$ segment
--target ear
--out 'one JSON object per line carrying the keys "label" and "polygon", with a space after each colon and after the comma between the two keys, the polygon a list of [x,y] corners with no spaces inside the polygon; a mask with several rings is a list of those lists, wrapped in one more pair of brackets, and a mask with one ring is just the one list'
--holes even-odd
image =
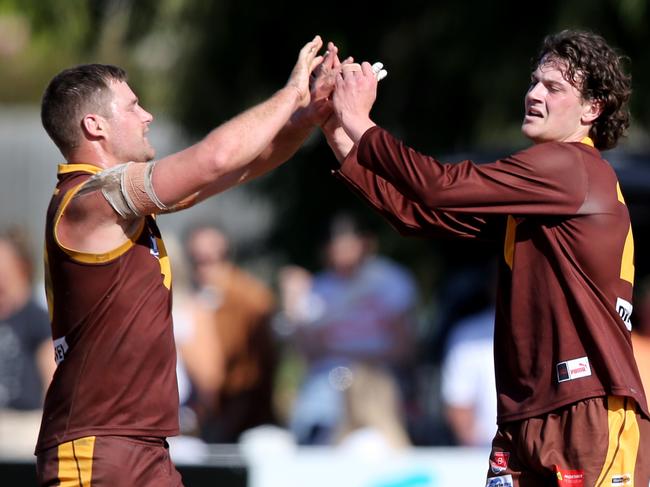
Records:
{"label": "ear", "polygon": [[106,122],[104,118],[100,115],[91,113],[84,116],[81,124],[84,132],[88,138],[93,139],[105,138],[106,134]]}
{"label": "ear", "polygon": [[593,124],[602,112],[603,108],[603,104],[601,100],[587,100],[583,106],[583,110],[581,120],[583,124],[588,125]]}

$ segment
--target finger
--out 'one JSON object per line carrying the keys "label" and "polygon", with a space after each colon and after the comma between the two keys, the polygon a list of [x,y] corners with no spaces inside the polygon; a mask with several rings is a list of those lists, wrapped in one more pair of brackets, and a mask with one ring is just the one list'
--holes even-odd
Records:
{"label": "finger", "polygon": [[342,64],[341,69],[342,72],[344,76],[351,76],[355,74],[355,73],[362,72],[362,66],[356,63],[345,63],[347,64]]}
{"label": "finger", "polygon": [[375,72],[374,72],[370,63],[364,61],[361,65],[361,70],[365,76],[371,76],[375,77]]}
{"label": "finger", "polygon": [[326,68],[331,69],[336,61],[337,57],[336,49],[328,49],[325,54],[323,63],[323,67]]}
{"label": "finger", "polygon": [[387,70],[383,69],[384,65],[380,62],[376,62],[372,65],[372,69],[378,81],[380,81],[386,77],[387,75]]}
{"label": "finger", "polygon": [[309,42],[305,45],[301,51],[301,55],[302,55],[308,58],[311,57],[315,57],[322,46],[322,40],[320,36],[316,35],[313,40]]}
{"label": "finger", "polygon": [[312,72],[322,63],[324,59],[323,56],[317,56],[310,62],[309,71],[310,73],[314,73]]}

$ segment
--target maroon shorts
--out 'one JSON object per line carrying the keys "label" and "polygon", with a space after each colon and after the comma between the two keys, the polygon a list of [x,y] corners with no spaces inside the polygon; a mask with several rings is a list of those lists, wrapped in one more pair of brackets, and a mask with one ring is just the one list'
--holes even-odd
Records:
{"label": "maroon shorts", "polygon": [[167,443],[163,438],[130,437],[118,436],[91,436],[74,440],[37,453],[37,478],[40,486],[95,487],[135,486],[140,487],[183,487],[181,477],[171,461]]}
{"label": "maroon shorts", "polygon": [[593,398],[574,403],[542,416],[504,424],[500,426],[493,441],[486,487],[538,487],[555,485],[561,487],[590,487],[594,486],[633,487],[646,487],[650,485],[650,421],[639,410],[634,400],[630,398],[612,396]]}

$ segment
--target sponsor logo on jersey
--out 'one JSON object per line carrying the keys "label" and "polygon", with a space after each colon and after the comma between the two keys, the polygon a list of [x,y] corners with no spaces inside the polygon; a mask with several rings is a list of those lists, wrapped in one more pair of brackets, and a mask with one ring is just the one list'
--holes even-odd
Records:
{"label": "sponsor logo on jersey", "polygon": [[487,479],[486,487],[514,487],[513,479],[511,475],[503,475],[505,476],[500,476]]}
{"label": "sponsor logo on jersey", "polygon": [[556,367],[557,373],[557,378],[558,382],[562,382],[586,377],[591,375],[591,370],[588,358],[586,357],[580,358],[558,363]]}
{"label": "sponsor logo on jersey", "polygon": [[64,336],[53,341],[54,348],[55,360],[56,364],[58,365],[65,359],[65,355],[68,350],[68,346],[66,340]]}
{"label": "sponsor logo on jersey", "polygon": [[631,317],[633,309],[633,305],[629,302],[621,298],[617,298],[616,309],[618,313],[625,325],[629,332],[632,328]]}
{"label": "sponsor logo on jersey", "polygon": [[631,485],[632,483],[632,478],[631,474],[627,473],[625,474],[621,474],[613,475],[612,478],[611,482],[612,486],[620,486]]}
{"label": "sponsor logo on jersey", "polygon": [[558,483],[558,487],[584,487],[584,470],[564,470],[556,466],[556,475]]}
{"label": "sponsor logo on jersey", "polygon": [[496,474],[503,472],[507,469],[510,453],[503,451],[494,451],[490,460],[490,467],[492,472]]}

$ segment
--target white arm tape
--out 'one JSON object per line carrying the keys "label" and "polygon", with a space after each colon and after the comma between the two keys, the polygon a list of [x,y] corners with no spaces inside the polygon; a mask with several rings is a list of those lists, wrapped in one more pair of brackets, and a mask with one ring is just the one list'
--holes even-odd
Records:
{"label": "white arm tape", "polygon": [[387,70],[383,69],[384,65],[380,62],[377,62],[372,65],[372,69],[378,81],[380,81],[386,77],[387,75]]}
{"label": "white arm tape", "polygon": [[153,171],[157,161],[153,161],[147,164],[145,171],[144,180],[144,187],[147,194],[153,203],[161,210],[165,210],[169,209],[165,204],[161,202],[154,190],[152,181],[153,175]]}
{"label": "white arm tape", "polygon": [[160,201],[155,192],[151,181],[155,162],[135,165],[132,161],[102,171],[92,176],[75,196],[74,198],[99,190],[110,205],[122,218],[128,219],[142,216],[154,212],[156,208],[167,211],[168,207]]}

